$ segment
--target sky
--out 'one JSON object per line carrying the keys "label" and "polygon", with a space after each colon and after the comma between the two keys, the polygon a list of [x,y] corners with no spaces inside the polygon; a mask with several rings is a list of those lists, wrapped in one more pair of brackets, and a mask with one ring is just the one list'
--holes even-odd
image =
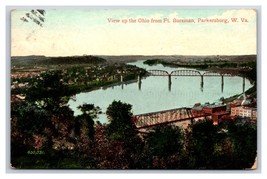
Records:
{"label": "sky", "polygon": [[[41,26],[35,23],[25,15],[32,9],[18,10],[11,10],[11,56],[41,55],[50,56],[98,55],[241,55],[256,54],[257,50],[257,12],[252,9],[239,9],[193,8],[189,9],[169,8],[100,8],[64,9],[45,9],[44,21]],[[187,19],[193,19],[195,23],[174,23],[174,19],[186,20]],[[229,23],[217,22],[206,22],[211,19],[216,20],[226,19]],[[109,19],[114,19],[121,20],[117,23],[109,22]],[[152,23],[151,19],[158,20],[162,20],[162,23]],[[232,18],[237,18],[238,22],[232,22]],[[129,18],[137,21],[130,23]],[[164,19],[168,19],[168,21],[163,22]],[[27,21],[22,20],[23,16]],[[203,22],[198,20],[203,18]],[[241,21],[246,18],[246,22]]]}

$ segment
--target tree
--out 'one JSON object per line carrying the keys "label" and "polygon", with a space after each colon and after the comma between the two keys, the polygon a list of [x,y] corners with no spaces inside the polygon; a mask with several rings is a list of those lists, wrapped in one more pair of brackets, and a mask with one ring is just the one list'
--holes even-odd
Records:
{"label": "tree", "polygon": [[146,143],[146,145],[153,156],[158,156],[163,157],[171,155],[175,153],[181,153],[183,149],[183,135],[182,131],[179,127],[168,125],[164,126],[155,127],[152,131],[151,131],[145,139]]}
{"label": "tree", "polygon": [[244,123],[236,123],[233,127],[229,129],[229,135],[233,141],[234,159],[232,167],[235,169],[245,169],[250,168],[254,165],[255,159],[257,155],[257,131],[256,124],[248,122]]}
{"label": "tree", "polygon": [[98,124],[96,125],[95,142],[95,148],[94,155],[93,155],[96,161],[97,167],[97,168],[106,169],[125,169],[134,168],[132,160],[129,159],[129,155],[133,153],[127,149],[124,142],[117,140],[111,140],[107,134],[107,125]]}
{"label": "tree", "polygon": [[[11,162],[14,167],[19,168],[42,168],[51,167],[49,168],[59,167],[58,162],[65,156],[62,151],[69,150],[74,147],[73,140],[72,131],[74,126],[73,113],[69,108],[65,106],[61,107],[61,113],[53,113],[45,109],[41,108],[34,103],[30,103],[26,101],[24,102],[19,102],[19,104],[12,104],[11,119]],[[57,161],[55,163],[55,156]]]}
{"label": "tree", "polygon": [[44,109],[40,109],[33,105],[25,102],[15,102],[11,104],[11,163],[13,167],[17,167],[22,166],[22,163],[28,163],[25,161],[23,162],[24,157],[30,158],[27,155],[27,151],[42,150],[47,147],[47,142],[46,133],[44,129],[48,122],[50,115]]}
{"label": "tree", "polygon": [[213,160],[213,156],[215,145],[217,138],[217,131],[216,126],[214,126],[212,121],[208,120],[202,120],[204,121],[199,121],[192,125],[189,129],[190,130],[187,135],[187,142],[188,162],[188,166],[189,168],[198,169],[204,169],[213,168],[212,164]]}
{"label": "tree", "polygon": [[93,154],[95,150],[96,143],[95,140],[95,126],[94,119],[98,117],[96,116],[101,113],[100,109],[98,106],[96,107],[92,104],[84,104],[77,107],[82,111],[82,114],[75,117],[75,125],[74,130],[76,142],[76,146],[75,150],[77,159],[78,160],[80,165],[87,168],[94,168],[96,167],[95,160]]}
{"label": "tree", "polygon": [[218,126],[214,126],[211,121],[205,120],[207,121],[200,121],[192,125],[187,133],[187,137],[186,144],[187,142],[188,162],[188,168],[193,169],[244,169],[251,168],[255,161],[257,154],[257,135],[256,124],[254,124],[249,121],[240,120],[222,122]]}
{"label": "tree", "polygon": [[107,132],[108,138],[112,144],[120,144],[122,152],[121,151],[119,155],[127,164],[127,168],[137,168],[137,162],[140,156],[141,151],[143,146],[143,143],[134,125],[131,120],[132,115],[131,108],[132,110],[132,105],[125,103],[120,102],[122,101],[113,101],[112,103],[107,109],[106,113],[110,122],[107,127]]}
{"label": "tree", "polygon": [[235,122],[230,120],[228,121],[224,121],[218,124],[217,129],[217,137],[214,149],[213,159],[213,163],[212,165],[214,169],[234,169],[233,164],[235,162],[234,145],[233,147],[234,143],[233,139],[229,134],[229,130],[235,126]]}
{"label": "tree", "polygon": [[165,125],[167,126],[159,126],[154,128],[149,132],[145,138],[145,144],[142,161],[142,168],[157,168],[161,169],[166,168],[170,169],[173,168],[182,168],[183,159],[184,155],[184,135],[182,130],[180,127],[169,125]]}
{"label": "tree", "polygon": [[97,115],[102,113],[99,107],[95,107],[94,104],[82,104],[84,105],[79,105],[78,108],[79,109],[82,111],[82,114],[76,117],[75,122],[75,133],[78,135],[80,135],[81,125],[81,123],[84,123],[85,125],[84,127],[86,131],[87,135],[92,142],[94,139],[94,119],[97,118]]}
{"label": "tree", "polygon": [[54,112],[58,112],[59,108],[65,105],[66,105],[69,100],[70,96],[74,95],[75,91],[70,90],[67,86],[63,84],[62,76],[61,71],[49,71],[51,72],[46,72],[41,74],[40,77],[35,80],[31,81],[29,85],[30,86],[26,93],[26,100],[30,102],[37,103],[39,107],[41,107]]}
{"label": "tree", "polygon": [[108,132],[111,137],[112,138],[118,140],[127,140],[127,136],[128,137],[135,135],[136,135],[135,127],[131,120],[132,115],[131,111],[132,107],[132,105],[124,103],[123,103],[120,101],[113,101],[112,103],[107,109],[106,113],[110,123],[108,126]]}
{"label": "tree", "polygon": [[[26,98],[24,102],[13,103],[11,114],[12,120],[11,143],[12,147],[11,154],[13,164],[17,167],[25,168],[46,167],[56,168],[59,167],[59,161],[67,156],[70,157],[69,153],[74,147],[74,135],[73,137],[74,121],[73,112],[67,105],[68,99],[72,93],[68,89],[63,83],[61,79],[61,74],[58,70],[41,74],[39,78],[31,82],[26,94]],[[35,150],[40,151],[44,154],[34,158],[34,155],[28,154]],[[55,157],[57,157],[57,161],[55,163]],[[39,164],[43,162],[43,166]]]}

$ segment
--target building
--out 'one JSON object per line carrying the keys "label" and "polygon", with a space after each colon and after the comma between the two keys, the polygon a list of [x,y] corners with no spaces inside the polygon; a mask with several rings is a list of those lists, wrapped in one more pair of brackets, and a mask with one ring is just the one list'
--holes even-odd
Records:
{"label": "building", "polygon": [[215,113],[221,112],[225,112],[226,110],[226,105],[220,105],[210,104],[208,105],[207,105],[203,107],[203,111],[207,114],[211,114],[211,115]]}
{"label": "building", "polygon": [[231,116],[237,116],[245,118],[246,117],[251,119],[252,120],[256,120],[257,118],[257,110],[256,108],[243,106],[237,106],[239,107],[235,107],[231,108]]}
{"label": "building", "polygon": [[203,105],[199,104],[201,103],[196,103],[192,109],[192,113],[194,116],[203,115],[210,115],[212,120],[215,123],[213,124],[218,124],[219,121],[221,117],[222,117],[229,114],[227,111],[227,106],[222,104],[212,104],[206,103]]}

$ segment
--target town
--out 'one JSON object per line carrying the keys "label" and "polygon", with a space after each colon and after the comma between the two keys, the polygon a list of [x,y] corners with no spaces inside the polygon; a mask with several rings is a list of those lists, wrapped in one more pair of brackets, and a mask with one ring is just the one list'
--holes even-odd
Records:
{"label": "town", "polygon": [[[108,85],[124,81],[134,80],[140,75],[144,76],[147,72],[145,70],[140,68],[122,63],[107,63],[104,59],[95,57],[87,56],[82,56],[81,58],[77,57],[77,59],[74,57],[65,58],[59,59],[61,58],[46,58],[38,63],[30,61],[39,57],[29,57],[29,64],[20,64],[23,59],[18,59],[14,58],[11,62],[11,92],[12,96],[19,95],[25,91],[31,81],[33,81],[37,78],[40,78],[40,74],[45,73],[51,71],[59,71],[62,76],[61,81],[72,89],[76,91],[76,93],[84,91],[89,91],[95,89],[99,87]],[[84,59],[88,59],[88,61],[84,61]]]}

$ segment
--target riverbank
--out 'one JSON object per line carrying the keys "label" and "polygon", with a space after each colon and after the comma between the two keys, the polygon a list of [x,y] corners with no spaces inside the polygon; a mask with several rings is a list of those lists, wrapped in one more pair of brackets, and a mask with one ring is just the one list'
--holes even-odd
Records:
{"label": "riverbank", "polygon": [[112,87],[123,85],[127,85],[132,83],[136,83],[137,81],[137,79],[133,79],[131,80],[124,81],[122,82],[117,81],[119,80],[104,83],[103,85],[103,83],[99,85],[92,86],[90,85],[91,86],[85,85],[80,85],[70,86],[68,87],[72,90],[74,90],[78,93],[76,94],[81,93],[90,92],[101,89],[106,89]]}

